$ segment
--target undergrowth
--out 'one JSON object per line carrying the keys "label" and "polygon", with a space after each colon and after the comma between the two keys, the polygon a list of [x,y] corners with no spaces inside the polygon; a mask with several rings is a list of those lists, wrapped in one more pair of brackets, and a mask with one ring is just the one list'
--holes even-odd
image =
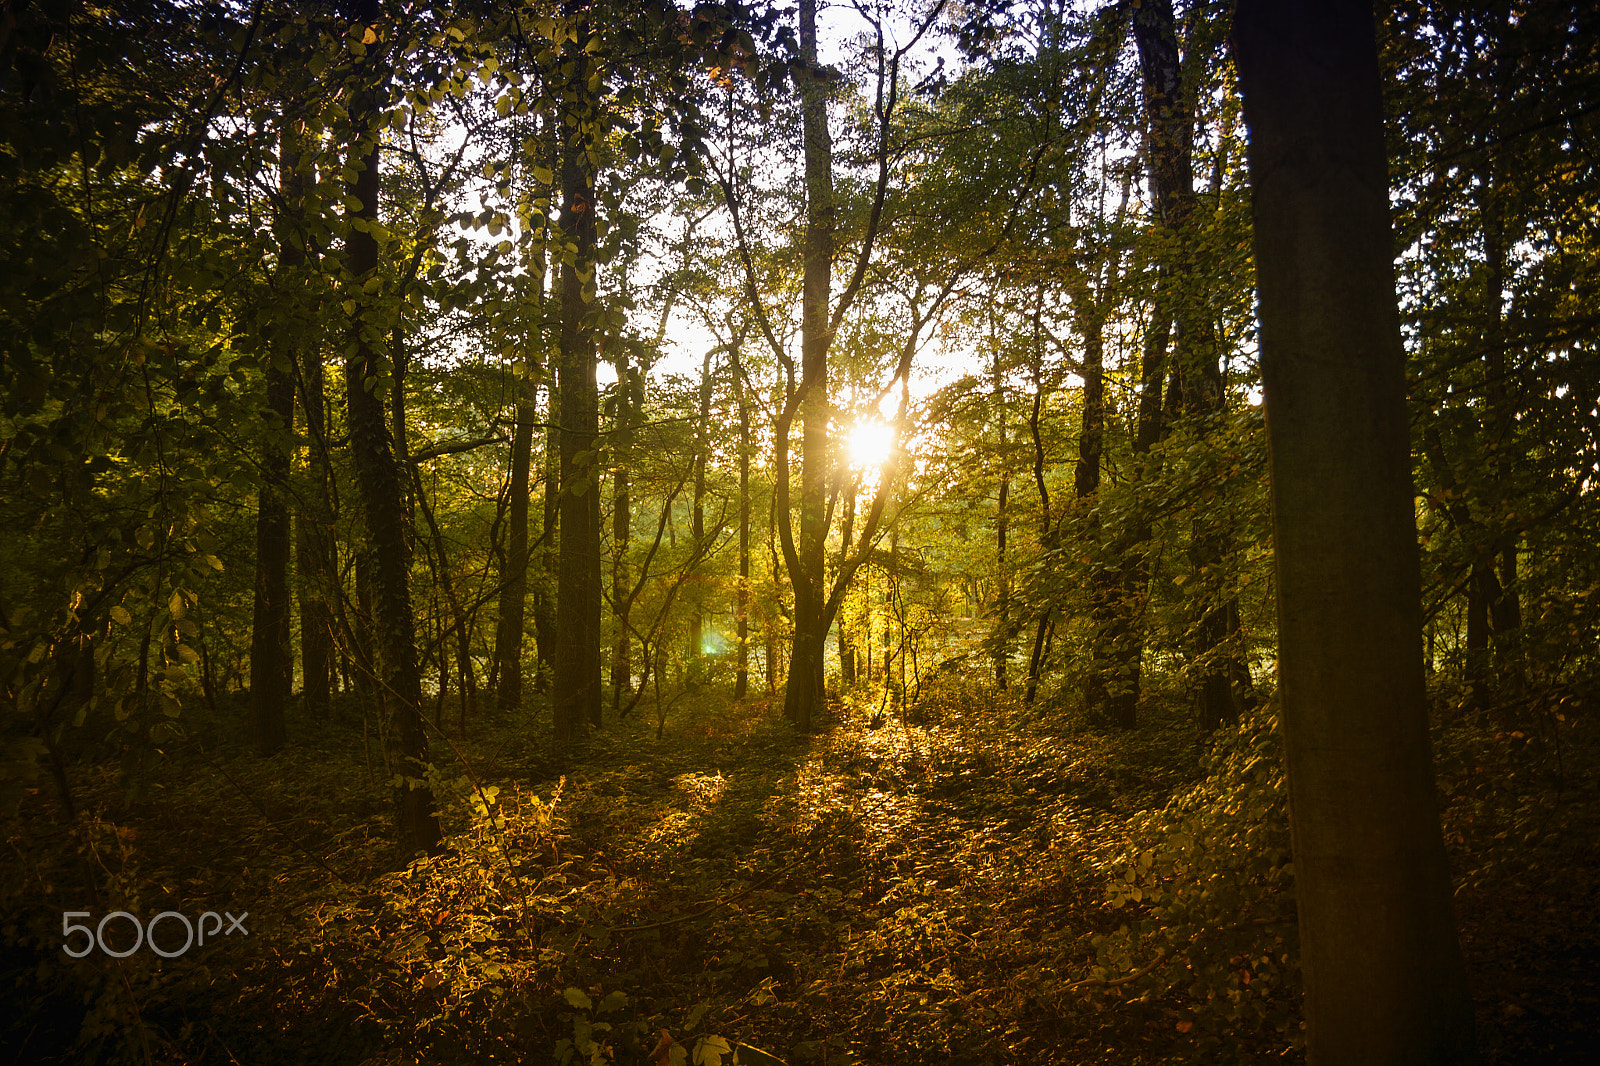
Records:
{"label": "undergrowth", "polygon": [[[768,702],[701,694],[678,700],[658,741],[654,721],[613,725],[559,758],[539,742],[539,718],[476,723],[433,772],[448,844],[439,855],[399,865],[391,852],[388,798],[355,723],[295,721],[299,745],[266,761],[250,755],[237,720],[197,722],[191,739],[160,752],[140,795],[122,789],[113,760],[74,772],[81,817],[59,823],[48,793],[33,793],[2,823],[11,871],[0,894],[9,1059],[20,1062],[617,1063],[1079,1063],[1238,1062],[1299,1057],[1298,983],[1285,803],[1271,709],[1213,737],[1155,707],[1140,731],[1110,734],[1030,720],[1007,695],[933,688],[908,716],[883,715],[872,693],[846,694],[827,734],[797,737]],[[1561,907],[1593,906],[1593,876],[1573,849],[1595,839],[1594,789],[1571,779],[1591,750],[1570,705],[1551,741],[1455,723],[1439,740],[1446,830],[1456,851],[1469,956],[1481,971],[1528,949],[1494,924],[1494,895],[1523,880],[1534,893],[1551,879],[1513,865],[1532,848],[1568,880]],[[162,913],[248,912],[248,930],[166,960],[148,950],[71,959],[62,950],[63,911]],[[1533,1037],[1516,1023],[1536,1013],[1506,1016],[1490,993],[1481,1016],[1492,1062],[1516,1062]],[[1581,1012],[1594,983],[1568,982],[1564,1019]],[[1552,803],[1550,769],[1558,741],[1567,777]],[[1509,775],[1521,791],[1511,798],[1484,784]]]}

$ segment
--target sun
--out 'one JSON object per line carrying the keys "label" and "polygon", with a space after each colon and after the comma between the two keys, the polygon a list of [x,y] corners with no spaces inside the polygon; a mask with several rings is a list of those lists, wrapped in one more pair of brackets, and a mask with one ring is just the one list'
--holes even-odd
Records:
{"label": "sun", "polygon": [[864,419],[856,423],[849,432],[848,441],[851,465],[863,471],[874,470],[880,467],[888,460],[895,441],[894,427],[874,419]]}

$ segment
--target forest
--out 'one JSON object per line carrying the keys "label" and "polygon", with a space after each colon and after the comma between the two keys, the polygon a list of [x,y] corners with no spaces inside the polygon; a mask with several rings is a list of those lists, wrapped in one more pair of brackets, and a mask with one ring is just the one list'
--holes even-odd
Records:
{"label": "forest", "polygon": [[1600,1060],[1600,10],[1576,0],[1153,0],[0,0],[0,1058],[19,1063],[672,1066],[1062,1063],[1561,1064]]}

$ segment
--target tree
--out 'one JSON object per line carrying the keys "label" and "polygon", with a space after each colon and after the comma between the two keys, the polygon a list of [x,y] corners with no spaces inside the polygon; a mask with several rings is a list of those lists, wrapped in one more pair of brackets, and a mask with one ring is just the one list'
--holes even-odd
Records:
{"label": "tree", "polygon": [[278,424],[267,431],[262,461],[262,484],[258,492],[254,616],[252,628],[250,664],[250,725],[259,752],[270,756],[283,746],[287,738],[285,708],[292,691],[289,567],[292,544],[287,492],[290,458],[284,442],[292,431],[294,408],[294,386],[290,371],[282,364],[293,365],[293,353],[272,352],[266,372],[266,409]]}
{"label": "tree", "polygon": [[[1202,12],[1187,36],[1188,55],[1180,55],[1179,38],[1170,0],[1147,0],[1133,9],[1132,28],[1140,59],[1148,121],[1150,191],[1161,234],[1160,272],[1153,312],[1160,318],[1148,338],[1137,442],[1145,454],[1177,416],[1201,438],[1212,435],[1227,400],[1213,305],[1223,279],[1204,276],[1198,261],[1200,247],[1193,151],[1198,91],[1194,66],[1204,70],[1213,45],[1201,5],[1191,5],[1190,13]],[[1199,602],[1193,654],[1200,670],[1201,721],[1210,728],[1235,720],[1250,687],[1249,668],[1228,645],[1239,629],[1237,599],[1204,597]],[[1228,535],[1201,516],[1193,522],[1188,555],[1196,577],[1218,568],[1228,548]],[[1117,719],[1132,725],[1138,693],[1138,672],[1131,659],[1142,654],[1143,642],[1135,629],[1122,644],[1122,693],[1118,694]],[[1142,597],[1148,576],[1135,570],[1131,599]],[[1160,410],[1163,368],[1170,370],[1166,412]],[[1139,529],[1130,550],[1149,534]],[[1170,327],[1172,352],[1166,351]]]}
{"label": "tree", "polygon": [[1403,305],[1416,374],[1410,394],[1420,432],[1419,494],[1423,499],[1425,609],[1436,666],[1460,685],[1462,704],[1508,730],[1526,725],[1526,683],[1540,643],[1573,646],[1570,618],[1554,602],[1587,579],[1564,544],[1592,543],[1583,482],[1593,444],[1594,251],[1588,227],[1596,205],[1596,170],[1575,162],[1574,152],[1593,138],[1600,121],[1592,108],[1600,67],[1595,61],[1596,17],[1587,4],[1551,3],[1524,10],[1508,5],[1409,0],[1389,14],[1384,67],[1395,72],[1388,88]]}
{"label": "tree", "polygon": [[[545,305],[544,287],[546,270],[545,233],[536,233],[537,248],[529,255],[535,270],[523,300],[537,323],[536,329],[523,331],[522,342],[526,346],[539,337],[535,351],[523,353],[522,379],[516,383],[515,422],[510,453],[505,561],[502,573],[496,639],[496,705],[503,712],[519,707],[522,699],[522,653],[530,561],[529,516],[533,436],[537,420],[537,389],[541,360]],[[542,148],[554,141],[553,121],[546,119],[544,135],[529,136],[526,146],[535,168],[541,165]],[[524,199],[533,199],[535,190],[524,191]],[[539,188],[547,199],[549,190]],[[543,536],[550,537],[546,523]]]}
{"label": "tree", "polygon": [[[802,731],[809,731],[824,699],[825,639],[856,571],[867,558],[896,477],[886,470],[861,523],[857,552],[841,559],[830,584],[826,550],[839,480],[831,424],[834,412],[829,390],[829,356],[874,267],[884,266],[874,257],[887,226],[885,204],[902,145],[895,143],[908,57],[943,14],[944,0],[923,6],[914,17],[911,35],[891,50],[884,11],[864,4],[856,8],[870,28],[865,51],[874,66],[876,89],[870,104],[865,168],[870,186],[861,202],[847,204],[859,227],[852,269],[836,298],[833,294],[833,273],[839,238],[841,207],[835,186],[833,136],[829,123],[829,95],[837,73],[818,61],[817,3],[803,0],[798,9],[797,63],[793,73],[799,105],[804,219],[797,238],[801,268],[798,370],[763,301],[736,186],[743,181],[731,151],[733,93],[729,91],[730,145],[719,180],[739,246],[745,293],[757,327],[784,373],[784,402],[775,423],[775,523],[793,594],[793,637],[785,694],[785,713]],[[910,367],[928,325],[940,314],[959,280],[985,253],[979,251],[958,257],[937,282],[915,270],[900,296],[905,306],[892,377],[880,394],[886,398],[899,384],[902,400],[895,426],[904,437]],[[790,435],[796,417],[801,425],[799,520],[797,531],[792,511]]]}
{"label": "tree", "polygon": [[421,682],[410,588],[409,516],[405,501],[406,481],[383,406],[383,340],[389,330],[377,302],[364,294],[378,288],[379,252],[380,137],[385,121],[379,98],[385,74],[379,60],[383,53],[377,34],[378,6],[375,0],[357,0],[353,12],[357,28],[374,48],[358,51],[354,74],[357,82],[350,114],[352,130],[350,193],[355,202],[345,250],[354,305],[344,370],[347,425],[368,544],[372,552],[373,626],[382,672],[381,703],[388,711],[396,744],[399,845],[403,853],[436,849],[441,838],[431,790],[427,783],[428,745],[421,713]]}
{"label": "tree", "polygon": [[575,3],[567,5],[568,14],[575,17],[572,36],[564,49],[558,78],[566,84],[560,114],[561,239],[568,245],[561,258],[558,357],[560,449],[559,556],[553,689],[554,728],[557,744],[567,744],[601,719],[601,582],[596,344],[591,306],[596,298],[596,176],[601,104],[589,86],[591,63],[586,49],[594,31]]}
{"label": "tree", "polygon": [[[801,373],[799,386],[802,441],[799,545],[795,550],[792,533],[784,541],[795,597],[795,629],[784,711],[801,729],[808,729],[822,699],[825,630],[822,615],[827,516],[827,487],[834,459],[829,430],[828,355],[835,332],[830,321],[835,219],[832,136],[829,129],[822,73],[817,60],[816,0],[800,0],[799,13],[800,58],[806,69],[800,88],[806,202],[801,323]],[[783,508],[781,531],[791,528],[787,507]]]}
{"label": "tree", "polygon": [[1461,1063],[1473,1060],[1472,1014],[1452,917],[1449,876],[1434,796],[1421,649],[1420,577],[1412,493],[1402,345],[1395,294],[1379,72],[1371,10],[1366,4],[1240,0],[1233,29],[1249,144],[1279,606],[1279,669],[1310,1059],[1314,1066]]}

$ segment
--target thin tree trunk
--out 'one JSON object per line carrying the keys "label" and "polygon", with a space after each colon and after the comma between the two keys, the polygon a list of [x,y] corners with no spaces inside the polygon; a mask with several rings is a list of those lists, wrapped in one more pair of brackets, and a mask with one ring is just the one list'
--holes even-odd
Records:
{"label": "thin tree trunk", "polygon": [[[710,415],[711,377],[713,350],[708,349],[703,358],[698,400],[698,420],[696,435],[691,512],[692,541],[697,556],[704,553],[704,503],[709,442],[708,424]],[[692,681],[697,682],[701,679],[704,651],[704,585],[696,580],[691,586],[688,651],[687,660]]]}
{"label": "thin tree trunk", "polygon": [[532,438],[538,410],[532,403],[519,398],[515,412],[516,421],[511,444],[511,471],[508,489],[505,568],[502,574],[498,608],[495,651],[496,668],[495,699],[497,709],[504,713],[517,710],[522,700],[522,648],[528,580],[529,554],[528,523]]}
{"label": "thin tree trunk", "polygon": [[[846,490],[839,551],[838,556],[841,567],[852,549],[857,506],[855,488],[853,483]],[[838,651],[843,679],[846,684],[855,682],[854,652],[846,619],[847,612],[841,612],[838,624]]]}
{"label": "thin tree trunk", "polygon": [[1381,93],[1372,8],[1355,0],[1238,0],[1233,30],[1249,143],[1278,596],[1280,689],[1306,1007],[1308,1061],[1314,1066],[1406,1066],[1473,1062],[1472,1011],[1452,916],[1450,877],[1439,825],[1429,745],[1421,634],[1420,584],[1401,335],[1395,293]]}
{"label": "thin tree trunk", "polygon": [[[286,706],[291,694],[292,675],[289,572],[292,538],[286,498],[290,456],[279,438],[263,441],[261,464],[262,484],[258,494],[254,611],[251,641],[250,686],[250,714],[253,739],[260,754],[272,755],[287,742]],[[294,399],[293,378],[273,360],[266,372],[266,408],[279,425],[270,434],[292,434]]]}
{"label": "thin tree trunk", "polygon": [[1502,599],[1502,590],[1495,572],[1494,558],[1487,544],[1491,535],[1473,513],[1456,476],[1437,426],[1431,422],[1424,425],[1422,435],[1423,450],[1441,488],[1444,513],[1466,543],[1470,559],[1465,592],[1465,612],[1466,626],[1463,674],[1468,704],[1479,707],[1486,705],[1490,687],[1492,606]]}
{"label": "thin tree trunk", "polygon": [[740,338],[736,337],[731,353],[733,380],[740,421],[739,474],[739,578],[737,602],[737,627],[738,655],[734,697],[739,700],[747,696],[749,677],[749,616],[751,595],[750,572],[750,510],[749,477],[751,453],[751,425],[739,348]]}
{"label": "thin tree trunk", "polygon": [[[524,354],[526,377],[519,385],[511,453],[511,470],[507,516],[507,542],[498,608],[495,648],[496,705],[501,712],[510,712],[521,706],[523,689],[522,658],[527,603],[530,556],[528,528],[533,435],[537,416],[537,383],[531,371],[535,365],[528,352]],[[540,322],[538,335],[543,338],[545,260],[542,245],[537,260],[538,279],[532,291],[535,316]],[[539,136],[540,155],[547,155],[547,136]]]}
{"label": "thin tree trunk", "polygon": [[[1150,179],[1155,207],[1169,250],[1162,265],[1163,283],[1171,300],[1169,318],[1158,297],[1156,309],[1177,326],[1172,366],[1176,388],[1168,399],[1204,436],[1223,409],[1225,399],[1214,324],[1206,293],[1211,280],[1200,277],[1193,259],[1193,218],[1196,201],[1192,152],[1195,94],[1183,84],[1178,38],[1170,0],[1146,0],[1134,10],[1133,31],[1140,58],[1148,120]],[[1242,665],[1226,644],[1229,618],[1237,615],[1237,606],[1225,600],[1204,603],[1196,630],[1195,661],[1201,665],[1202,721],[1210,728],[1237,717],[1238,705],[1231,681]],[[1190,562],[1195,577],[1216,569],[1228,551],[1227,536],[1201,517],[1196,519],[1191,535]],[[1142,634],[1132,640],[1142,656]],[[1197,579],[1193,587],[1202,590],[1205,584]]]}
{"label": "thin tree trunk", "polygon": [[[1483,308],[1485,317],[1482,345],[1485,360],[1489,420],[1491,468],[1496,486],[1510,486],[1516,479],[1515,436],[1517,413],[1508,388],[1507,335],[1504,311],[1510,250],[1503,199],[1507,194],[1496,171],[1497,144],[1507,137],[1502,115],[1491,115],[1486,159],[1478,189],[1480,223],[1488,268]],[[1519,693],[1523,686],[1525,669],[1521,644],[1521,615],[1517,560],[1517,537],[1513,532],[1508,541],[1500,537],[1498,585],[1489,606],[1497,678]],[[1515,59],[1501,52],[1493,62],[1491,97],[1502,100],[1514,91]],[[1495,5],[1491,18],[1496,23],[1489,32],[1503,40],[1514,31],[1511,4]]]}
{"label": "thin tree trunk", "polygon": [[[1497,188],[1491,166],[1484,176],[1480,210],[1488,270],[1484,300],[1485,321],[1482,332],[1489,414],[1486,427],[1489,434],[1490,467],[1496,486],[1512,485],[1515,476],[1513,447],[1516,413],[1507,387],[1506,344],[1504,309],[1508,251],[1496,200],[1503,192]],[[1483,583],[1496,677],[1516,690],[1521,690],[1523,668],[1520,649],[1521,614],[1517,588],[1516,546],[1514,535],[1509,545],[1500,548],[1498,560],[1490,559],[1483,564],[1489,573]],[[1498,576],[1493,572],[1497,561],[1501,567]]]}
{"label": "thin tree trunk", "polygon": [[[294,518],[300,618],[300,637],[303,696],[308,714],[323,719],[330,713],[333,677],[334,621],[330,604],[336,572],[335,541],[332,532],[329,459],[323,366],[319,332],[305,319],[296,324],[313,335],[297,352],[298,392],[304,418],[313,491],[306,493]],[[290,216],[287,237],[280,244],[281,265],[292,286],[308,258],[300,225],[309,177],[303,171],[298,128],[290,128],[281,136],[281,177]]]}
{"label": "thin tree trunk", "polygon": [[[1036,335],[1033,370],[1034,394],[1029,416],[1028,425],[1033,447],[1033,474],[1040,507],[1040,521],[1039,542],[1042,549],[1050,550],[1054,543],[1054,527],[1049,490],[1045,477],[1046,458],[1041,427],[1041,415],[1045,397],[1045,391],[1042,362],[1042,350],[1038,347]],[[1030,654],[1023,702],[1031,705],[1035,700],[1045,661],[1045,648],[1051,613],[1048,608],[1041,611],[1035,623],[1035,631]]]}
{"label": "thin tree trunk", "polygon": [[[1127,679],[1119,668],[1130,637],[1129,608],[1123,597],[1124,579],[1120,571],[1099,569],[1090,576],[1090,615],[1094,624],[1090,671],[1086,681],[1085,703],[1097,712],[1106,712],[1119,728],[1136,726],[1136,700],[1129,701],[1121,686]],[[1082,376],[1084,383],[1079,441],[1079,460],[1074,472],[1074,494],[1080,508],[1095,508],[1101,484],[1105,429],[1104,316],[1100,303],[1104,294],[1089,295],[1087,282],[1079,287],[1079,301],[1085,308],[1077,323],[1084,345]],[[1104,535],[1096,512],[1086,522],[1085,535],[1093,541]]]}
{"label": "thin tree trunk", "polygon": [[[436,584],[443,590],[451,619],[451,629],[456,641],[456,661],[462,696],[461,721],[477,713],[478,689],[471,653],[471,633],[473,628],[450,571],[445,541],[420,479],[413,467],[415,497],[421,508],[432,542]],[[445,656],[442,643],[439,654],[441,692],[446,683]]]}
{"label": "thin tree trunk", "polygon": [[625,344],[618,343],[616,359],[617,387],[613,464],[613,537],[612,602],[616,635],[611,664],[612,701],[614,711],[620,713],[622,697],[632,693],[632,668],[630,622],[632,578],[628,555],[631,537],[630,467],[632,459],[634,385]]}
{"label": "thin tree trunk", "polygon": [[336,541],[333,531],[327,440],[327,421],[323,390],[322,353],[313,346],[302,354],[300,395],[311,444],[307,455],[314,489],[306,494],[296,518],[296,548],[299,594],[303,691],[307,713],[324,718],[330,712],[334,678],[335,618],[331,603],[337,579]]}
{"label": "thin tree trunk", "polygon": [[1010,638],[1011,590],[1007,548],[1010,484],[1006,416],[1000,349],[996,345],[993,363],[993,392],[996,409],[998,453],[1002,466],[999,480],[996,519],[996,565],[998,585],[996,632],[998,639],[994,655],[994,673],[997,689],[1006,691]]}
{"label": "thin tree trunk", "polygon": [[765,668],[767,691],[769,695],[775,694],[780,680],[778,666],[779,625],[784,615],[780,578],[780,563],[777,544],[776,498],[774,497],[768,511],[767,547],[771,566],[771,584],[773,595],[773,611],[767,619],[765,630]]}
{"label": "thin tree trunk", "polygon": [[373,555],[370,547],[362,542],[355,546],[353,559],[354,605],[353,618],[348,619],[351,650],[354,661],[354,686],[364,709],[376,708],[377,694],[378,662],[373,636]]}
{"label": "thin tree trunk", "polygon": [[543,545],[539,575],[533,589],[533,607],[538,667],[535,678],[535,690],[544,691],[548,686],[553,670],[555,639],[555,591],[559,572],[560,472],[559,392],[553,374],[546,383],[543,494],[541,541]]}

